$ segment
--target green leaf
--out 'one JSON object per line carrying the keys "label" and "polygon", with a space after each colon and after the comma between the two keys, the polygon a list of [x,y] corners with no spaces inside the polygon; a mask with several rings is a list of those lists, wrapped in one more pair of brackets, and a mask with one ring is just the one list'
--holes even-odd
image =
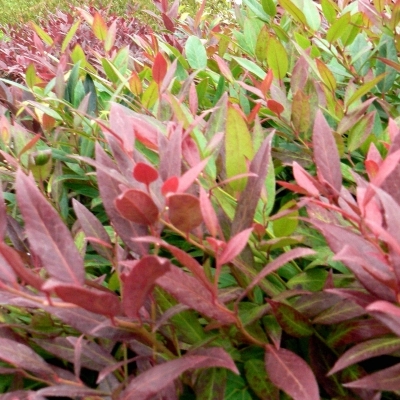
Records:
{"label": "green leaf", "polygon": [[266,72],[260,67],[252,61],[248,59],[232,56],[233,59],[242,67],[247,71],[251,72],[258,77],[263,80],[266,76]]}
{"label": "green leaf", "polygon": [[279,2],[284,9],[292,16],[294,20],[303,24],[303,25],[307,25],[307,21],[305,16],[303,12],[294,4],[292,0],[279,0]]}
{"label": "green leaf", "polygon": [[51,108],[42,104],[38,102],[30,101],[26,102],[30,104],[33,106],[33,107],[38,109],[44,113],[55,119],[59,121],[62,121],[63,119],[61,115],[57,112]]}
{"label": "green leaf", "polygon": [[[294,210],[294,211],[280,218],[273,221],[273,231],[275,236],[280,237],[290,236],[296,229],[298,225],[298,220],[299,214],[298,210]],[[295,206],[296,202],[294,200],[287,202],[284,206],[280,208],[279,212],[281,212]]]}
{"label": "green leaf", "polygon": [[156,102],[158,98],[158,86],[156,82],[152,81],[148,87],[144,92],[142,95],[142,103],[145,108],[150,109],[153,107]]}
{"label": "green leaf", "polygon": [[300,288],[304,290],[314,291],[313,292],[322,290],[328,275],[328,271],[318,268],[314,268],[301,273],[297,275],[288,281],[287,284],[290,289],[296,289]]}
{"label": "green leaf", "polygon": [[251,52],[252,56],[253,55],[255,54],[257,39],[264,25],[260,20],[256,19],[245,18],[244,27],[243,29],[244,33],[244,39]]}
{"label": "green leaf", "polygon": [[64,38],[64,39],[61,46],[61,52],[63,53],[67,48],[70,42],[75,34],[77,30],[80,25],[80,19],[73,24]]}
{"label": "green leaf", "polygon": [[276,5],[274,0],[262,0],[261,2],[263,10],[270,16],[273,17],[276,15],[277,10]]}
{"label": "green leaf", "polygon": [[195,388],[196,398],[198,400],[224,400],[226,384],[226,377],[227,373],[226,369],[218,368],[209,368],[200,372],[196,382]]}
{"label": "green leaf", "polygon": [[306,317],[305,317],[299,312],[290,306],[286,304],[268,300],[268,303],[271,305],[273,313],[283,330],[290,335],[296,337],[304,337],[311,336],[314,332],[312,325]]}
{"label": "green leaf", "polygon": [[255,392],[259,399],[266,400],[279,400],[279,389],[275,386],[272,383],[269,379],[265,369],[265,363],[261,360],[253,359],[246,362],[244,366],[246,379],[249,384],[250,388]]}
{"label": "green leaf", "polygon": [[246,5],[253,13],[256,16],[263,21],[267,22],[271,21],[269,15],[265,12],[263,8],[257,0],[243,0],[244,5]]}
{"label": "green leaf", "polygon": [[269,36],[269,31],[267,26],[265,25],[261,30],[257,38],[257,39],[255,47],[255,54],[257,58],[260,62],[262,62],[266,61],[267,57],[267,51]]}
{"label": "green leaf", "polygon": [[[231,178],[237,175],[247,173],[247,161],[253,159],[253,148],[251,136],[246,123],[238,110],[232,106],[228,106],[225,136],[225,143],[226,157],[225,162],[227,178]],[[229,184],[234,191],[242,191],[246,185],[247,179],[242,178],[242,179],[232,181]]]}
{"label": "green leaf", "polygon": [[[378,88],[382,93],[386,93],[390,91],[396,79],[398,73],[395,69],[378,59],[376,63],[376,67],[375,72],[376,75],[385,73],[386,74],[382,80],[377,84]],[[380,57],[390,60],[394,62],[399,63],[398,58],[396,46],[393,38],[385,34],[380,37],[381,38],[379,42],[378,49]]]}
{"label": "green leaf", "polygon": [[33,22],[30,23],[30,24],[37,34],[47,45],[52,46],[54,42],[53,40],[40,26]]}
{"label": "green leaf", "polygon": [[196,36],[190,36],[186,42],[185,47],[185,51],[187,60],[191,68],[196,69],[202,69],[206,68],[207,64],[207,54],[205,48],[200,39]]}
{"label": "green leaf", "polygon": [[312,0],[303,0],[303,5],[302,9],[304,13],[305,17],[307,21],[307,25],[314,31],[318,31],[321,25],[321,17],[320,17],[318,9],[315,2]]}
{"label": "green leaf", "polygon": [[346,13],[334,22],[332,24],[328,30],[326,35],[326,39],[327,39],[329,43],[331,43],[339,39],[344,33],[346,29],[349,25],[350,23],[351,17],[350,13]]}
{"label": "green leaf", "polygon": [[227,385],[225,391],[225,395],[224,400],[254,400],[248,390],[248,386],[245,381],[241,376],[233,374],[231,371],[227,371]]}
{"label": "green leaf", "polygon": [[332,0],[321,0],[321,5],[323,13],[327,21],[331,24],[334,22],[337,16],[337,12],[335,8],[334,4],[332,4]]}
{"label": "green leaf", "polygon": [[358,88],[347,101],[346,104],[346,108],[347,108],[354,102],[358,100],[363,96],[371,91],[372,87],[373,88],[385,77],[386,73],[380,75]]}
{"label": "green leaf", "polygon": [[267,47],[267,60],[268,66],[272,69],[274,76],[280,79],[283,79],[288,71],[289,63],[288,56],[285,48],[280,41],[273,36],[270,36]]}

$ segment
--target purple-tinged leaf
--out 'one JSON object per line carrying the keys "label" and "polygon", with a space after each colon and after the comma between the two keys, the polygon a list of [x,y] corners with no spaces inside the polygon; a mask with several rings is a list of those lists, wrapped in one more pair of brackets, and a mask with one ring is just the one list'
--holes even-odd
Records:
{"label": "purple-tinged leaf", "polygon": [[159,135],[159,156],[160,160],[159,165],[159,171],[161,178],[165,181],[169,178],[175,176],[181,176],[182,144],[181,142],[182,138],[182,125],[170,122],[167,126],[167,136],[161,133]]}
{"label": "purple-tinged leaf", "polygon": [[267,300],[270,305],[273,313],[279,324],[285,332],[294,337],[304,337],[311,336],[314,332],[312,325],[309,320],[305,317],[299,312],[290,306],[286,304],[277,302],[272,300]]}
{"label": "purple-tinged leaf", "polygon": [[251,289],[258,285],[261,280],[271,273],[275,271],[284,265],[296,258],[302,257],[314,254],[316,253],[312,249],[302,248],[297,248],[289,251],[279,256],[274,260],[265,266],[257,275],[243,293],[240,297],[240,299],[244,298]]}
{"label": "purple-tinged leaf", "polygon": [[337,295],[321,291],[308,294],[301,296],[294,304],[294,308],[308,318],[312,318],[340,301],[340,299]]}
{"label": "purple-tinged leaf", "polygon": [[221,348],[208,348],[206,349],[201,349],[195,352],[187,354],[178,359],[157,365],[149,370],[144,372],[132,380],[126,389],[120,394],[120,400],[129,400],[134,398],[144,400],[148,400],[164,389],[176,379],[184,372],[191,369],[210,368],[215,367],[226,368],[237,374],[238,371],[230,356]]}
{"label": "purple-tinged leaf", "polygon": [[73,385],[61,384],[62,385],[57,385],[44,388],[37,391],[39,395],[55,397],[65,397],[74,398],[78,397],[82,398],[83,397],[88,398],[92,396],[95,397],[103,398],[110,395],[110,393],[105,392],[90,388],[89,387]]}
{"label": "purple-tinged leaf", "polygon": [[198,226],[202,223],[203,219],[201,212],[200,205],[198,198],[190,194],[184,193],[177,193],[169,196],[167,201],[168,207],[168,216],[171,223],[178,229],[184,232],[189,232]]}
{"label": "purple-tinged leaf", "polygon": [[134,189],[128,189],[115,199],[115,207],[122,216],[128,220],[138,224],[147,225],[152,225],[158,220],[159,214],[158,208],[150,196],[146,193],[142,191]]}
{"label": "purple-tinged leaf", "polygon": [[246,361],[244,366],[246,379],[250,387],[257,395],[258,399],[269,400],[279,400],[279,390],[276,386],[272,384],[265,369],[264,361],[257,359],[251,359]]}
{"label": "purple-tinged leaf", "polygon": [[196,399],[201,400],[225,400],[226,378],[226,370],[219,368],[210,368],[199,372],[194,389],[196,395]]}
{"label": "purple-tinged leaf", "polygon": [[154,256],[145,256],[139,261],[129,262],[131,261],[126,261],[123,265],[130,264],[131,270],[126,274],[120,275],[123,283],[123,291],[122,302],[124,313],[131,318],[138,318],[140,309],[144,304],[145,300],[154,287],[155,281],[170,270],[170,264],[168,260],[159,258]]}
{"label": "purple-tinged leaf", "polygon": [[39,258],[44,267],[52,277],[61,281],[76,284],[83,284],[84,278],[84,270],[83,261],[76,247],[69,231],[62,221],[58,214],[42,195],[31,177],[26,176],[21,170],[17,170],[16,181],[17,200],[25,222],[25,230],[32,250]]}
{"label": "purple-tinged leaf", "polygon": [[[119,104],[112,102],[110,109],[109,124],[113,134],[112,136],[116,135],[120,142],[122,141],[123,147],[128,154],[132,154],[134,147],[135,136],[133,130],[131,118],[126,112],[126,108]],[[104,132],[108,135],[110,135],[110,132],[104,128]]]}
{"label": "purple-tinged leaf", "polygon": [[339,193],[342,185],[342,176],[340,166],[340,161],[338,149],[331,129],[320,110],[318,110],[315,119],[313,131],[313,140],[314,158],[317,168],[318,175],[321,182],[326,181],[335,191]]}
{"label": "purple-tinged leaf", "polygon": [[[3,240],[7,230],[7,219],[6,206],[4,201],[2,189],[1,191],[0,189],[0,240]],[[0,188],[1,190],[1,180],[0,182]]]}
{"label": "purple-tinged leaf", "polygon": [[158,279],[156,283],[180,302],[201,313],[206,317],[214,319],[223,324],[230,324],[235,323],[236,319],[235,315],[222,304],[219,303],[212,294],[209,289],[202,285],[200,281],[186,273],[181,269],[172,265],[171,266],[171,270]]}
{"label": "purple-tinged leaf", "polygon": [[0,338],[0,359],[21,369],[29,371],[39,376],[46,377],[52,377],[54,374],[52,368],[37,354],[29,347],[23,344],[4,338]]}
{"label": "purple-tinged leaf", "polygon": [[193,183],[197,178],[199,174],[200,174],[207,164],[208,160],[209,162],[209,157],[207,157],[207,158],[203,160],[198,164],[194,166],[182,175],[179,179],[179,187],[178,191],[181,192],[185,192]]}
{"label": "purple-tinged leaf", "polygon": [[[82,367],[96,371],[100,371],[107,367],[115,364],[116,360],[104,349],[94,341],[83,341],[80,361]],[[48,338],[44,339],[34,339],[34,342],[48,352],[64,360],[74,363],[74,347],[78,339],[75,337],[57,337],[53,339]]]}
{"label": "purple-tinged leaf", "polygon": [[58,297],[67,302],[75,304],[84,309],[93,313],[112,317],[120,314],[121,310],[119,299],[112,291],[103,291],[85,288],[80,286],[63,284],[50,280],[48,280],[42,287],[42,291],[54,291]]}
{"label": "purple-tinged leaf", "polygon": [[[370,256],[376,253],[376,248],[362,237],[353,232],[348,228],[341,227],[330,223],[330,224],[313,219],[311,222],[315,226],[322,232],[329,245],[329,246],[334,253],[338,253],[346,246],[350,244],[353,251],[357,251],[359,257],[368,261],[368,264],[375,263],[377,258]],[[346,261],[346,266],[350,268],[362,285],[372,294],[376,295],[378,298],[395,301],[396,297],[393,291],[373,277],[373,276],[366,271],[363,266],[356,262],[350,261]],[[376,266],[377,270],[383,267],[380,262]]]}
{"label": "purple-tinged leaf", "polygon": [[313,324],[336,324],[340,322],[352,319],[366,314],[364,308],[351,301],[347,300],[344,300],[338,303],[337,303],[328,309],[317,315],[313,320]]}
{"label": "purple-tinged leaf", "polygon": [[348,383],[343,384],[343,386],[350,388],[368,389],[384,391],[396,391],[400,390],[400,363],[393,366],[366,376],[358,380]]}
{"label": "purple-tinged leaf", "polygon": [[387,327],[393,332],[400,337],[400,308],[391,303],[386,301],[380,300],[373,303],[366,307],[367,312]]}
{"label": "purple-tinged leaf", "polygon": [[343,354],[335,364],[329,373],[331,375],[349,366],[364,360],[371,358],[376,357],[387,354],[390,354],[400,349],[400,338],[390,337],[385,338],[380,338],[371,340],[358,344],[354,346]]}
{"label": "purple-tinged leaf", "polygon": [[233,236],[245,229],[251,227],[253,223],[255,211],[260,197],[261,192],[265,186],[265,181],[267,176],[268,170],[271,166],[268,161],[270,156],[271,148],[271,143],[273,135],[271,133],[263,142],[250,164],[249,172],[257,175],[247,178],[247,183],[245,188],[241,194],[236,209],[234,219],[232,223],[231,234]]}
{"label": "purple-tinged leaf", "polygon": [[295,400],[320,400],[318,386],[315,377],[307,363],[300,357],[288,350],[282,348],[278,350],[271,345],[267,345],[266,348],[265,363],[265,367],[271,381],[276,386],[292,397]]}
{"label": "purple-tinged leaf", "polygon": [[8,392],[10,393],[0,395],[0,400],[48,400],[43,396],[36,393],[38,392],[30,391],[17,390],[19,391]]}
{"label": "purple-tinged leaf", "polygon": [[199,197],[201,213],[205,224],[211,236],[216,237],[222,232],[216,213],[209,197],[205,190],[200,185],[200,193]]}
{"label": "purple-tinged leaf", "polygon": [[226,245],[219,257],[217,257],[217,263],[221,266],[228,263],[234,259],[238,255],[241,253],[247,244],[250,236],[253,230],[252,226],[251,228],[246,229],[232,237]]}
{"label": "purple-tinged leaf", "polygon": [[[19,274],[25,272],[25,268],[19,255],[15,250],[8,246],[4,243],[0,242],[0,280],[8,283],[13,285],[13,286],[17,285],[17,278],[16,274],[21,278],[28,284],[30,283]],[[39,287],[33,286],[37,289],[40,289],[41,283],[37,286]],[[20,272],[15,271],[15,269],[20,270]],[[36,274],[35,276],[32,272],[31,274],[36,278]]]}
{"label": "purple-tinged leaf", "polygon": [[147,186],[158,179],[158,174],[157,170],[153,167],[147,164],[140,162],[138,162],[135,166],[133,172],[133,177],[138,181],[147,185]]}
{"label": "purple-tinged leaf", "polygon": [[85,207],[80,203],[74,199],[72,201],[74,210],[80,224],[86,236],[92,239],[94,238],[99,240],[99,242],[91,241],[92,246],[97,252],[99,254],[111,261],[113,257],[112,249],[101,245],[98,243],[102,242],[111,247],[112,245],[110,238],[108,234],[99,220]]}

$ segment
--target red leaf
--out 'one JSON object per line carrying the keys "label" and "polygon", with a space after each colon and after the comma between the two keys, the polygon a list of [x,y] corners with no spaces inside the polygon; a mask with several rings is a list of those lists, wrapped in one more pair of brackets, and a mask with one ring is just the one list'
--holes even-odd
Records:
{"label": "red leaf", "polygon": [[210,200],[207,194],[204,189],[200,185],[200,194],[199,198],[200,202],[200,207],[203,219],[208,230],[213,237],[216,237],[221,230],[219,223],[218,218]]}
{"label": "red leaf", "polygon": [[271,99],[267,100],[267,107],[273,112],[279,116],[280,116],[284,109],[283,105],[276,101]]}
{"label": "red leaf", "polygon": [[166,180],[163,185],[161,189],[162,194],[165,196],[169,193],[176,193],[179,187],[179,178],[175,176],[172,176],[172,177]]}
{"label": "red leaf", "polygon": [[147,225],[153,225],[158,219],[159,211],[156,205],[150,196],[146,193],[142,191],[134,189],[128,189],[115,199],[115,207],[123,217],[138,224]]}
{"label": "red leaf", "polygon": [[219,265],[222,265],[228,263],[234,259],[246,246],[253,228],[251,227],[240,232],[230,239],[223,251],[221,255],[217,259]]}
{"label": "red leaf", "polygon": [[159,85],[161,84],[166,74],[167,70],[167,63],[164,57],[161,53],[157,53],[155,57],[152,69],[153,78],[155,82]]}
{"label": "red leaf", "polygon": [[60,218],[58,214],[42,195],[31,177],[27,177],[21,170],[17,170],[16,181],[17,200],[25,222],[25,230],[28,237],[31,248],[51,276],[61,281],[76,284],[83,284],[84,280],[84,272],[83,261],[77,249],[69,231]]}
{"label": "red leaf", "polygon": [[216,320],[222,324],[233,324],[236,320],[235,315],[216,300],[208,288],[204,287],[199,280],[186,273],[181,269],[172,265],[171,266],[171,271],[165,274],[157,280],[157,285],[164,289],[174,297],[181,303],[184,304],[208,317]]}
{"label": "red leaf", "polygon": [[400,390],[400,363],[393,366],[366,376],[358,380],[348,383],[343,384],[343,386],[351,388],[369,389],[383,391],[396,391]]}
{"label": "red leaf", "polygon": [[12,248],[8,246],[4,243],[0,243],[0,257],[1,279],[7,282],[12,283],[16,283],[16,278],[15,274],[26,283],[30,285],[39,291],[44,281],[39,275],[34,273],[28,268],[25,267],[19,254]]}
{"label": "red leaf", "polygon": [[153,167],[147,164],[140,162],[138,162],[135,166],[133,172],[133,177],[138,181],[147,185],[147,186],[158,179],[158,174],[157,170]]}
{"label": "red leaf", "polygon": [[267,345],[266,348],[265,362],[266,370],[272,383],[289,395],[295,400],[320,400],[318,386],[314,375],[309,366],[303,359],[290,351],[282,348],[278,350],[271,345]]}
{"label": "red leaf", "polygon": [[0,338],[0,359],[20,369],[26,370],[40,376],[51,377],[54,375],[52,368],[37,354],[29,347],[21,343],[4,338]]}
{"label": "red leaf", "polygon": [[173,194],[168,197],[168,215],[171,223],[178,229],[184,232],[188,232],[190,231],[202,223],[203,219],[200,208],[199,200],[194,196],[190,194],[184,193],[176,193],[178,194]]}
{"label": "red leaf", "polygon": [[62,284],[49,280],[42,287],[43,291],[53,290],[59,298],[60,298],[64,301],[75,304],[84,309],[93,313],[108,316],[115,316],[120,314],[121,309],[118,297],[113,292],[102,291],[90,289],[73,285],[68,285]]}
{"label": "red leaf", "polygon": [[227,368],[238,375],[238,371],[230,356],[221,348],[208,348],[206,349],[201,349],[195,352],[189,353],[179,358],[156,366],[144,372],[132,380],[128,387],[124,390],[120,396],[120,400],[143,399],[150,399],[164,389],[176,379],[184,372],[188,370],[195,369],[216,367]]}
{"label": "red leaf", "polygon": [[314,157],[317,168],[318,175],[320,178],[320,182],[325,181],[331,185],[337,192],[340,192],[342,181],[342,176],[340,166],[340,161],[338,149],[331,129],[320,110],[318,110],[315,119],[313,131],[313,139]]}
{"label": "red leaf", "polygon": [[123,296],[122,303],[125,314],[131,318],[138,318],[140,309],[143,305],[146,298],[152,290],[155,284],[155,281],[170,270],[170,265],[168,260],[153,256],[145,256],[140,261],[134,262],[125,261],[124,265],[129,263],[132,264],[131,270],[126,274],[121,275],[123,283]]}

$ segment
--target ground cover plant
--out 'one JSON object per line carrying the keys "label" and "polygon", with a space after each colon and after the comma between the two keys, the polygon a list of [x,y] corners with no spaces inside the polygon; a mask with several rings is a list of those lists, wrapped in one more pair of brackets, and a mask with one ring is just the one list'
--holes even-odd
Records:
{"label": "ground cover plant", "polygon": [[234,7],[236,22],[204,18],[205,0],[193,17],[180,18],[178,2],[154,1],[158,29],[136,25],[129,16],[109,16],[105,10],[84,7],[51,16],[46,24],[23,27],[0,45],[0,65],[6,76],[0,83],[0,140],[2,195],[0,203],[0,348],[1,398],[45,399],[53,396],[86,399],[396,399],[400,391],[399,270],[399,111],[399,36],[400,2],[366,1],[246,0]]}

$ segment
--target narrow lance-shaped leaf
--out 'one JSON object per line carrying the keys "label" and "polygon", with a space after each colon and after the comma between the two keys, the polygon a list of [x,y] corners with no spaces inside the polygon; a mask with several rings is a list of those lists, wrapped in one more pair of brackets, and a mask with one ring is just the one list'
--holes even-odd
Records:
{"label": "narrow lance-shaped leaf", "polygon": [[98,39],[104,41],[107,37],[107,26],[104,20],[101,15],[97,12],[96,12],[93,18],[93,22],[92,26],[93,32]]}
{"label": "narrow lance-shaped leaf", "polygon": [[152,70],[153,76],[154,81],[159,85],[161,84],[166,74],[167,70],[167,63],[164,57],[161,53],[157,53],[156,57],[155,57]]}
{"label": "narrow lance-shaped leaf", "polygon": [[211,236],[216,237],[221,232],[221,228],[219,224],[218,218],[212,204],[210,199],[205,191],[201,185],[200,188],[200,194],[199,198],[201,211],[204,222]]}
{"label": "narrow lance-shaped leaf", "polygon": [[123,283],[123,298],[122,302],[124,311],[127,316],[131,318],[138,318],[140,309],[143,305],[147,297],[153,288],[156,280],[169,271],[170,265],[168,260],[159,258],[154,256],[145,256],[139,261],[132,263],[130,272],[121,276]]}
{"label": "narrow lance-shaped leaf", "polygon": [[76,284],[82,284],[84,280],[84,272],[83,261],[76,247],[69,231],[53,208],[46,200],[36,186],[32,178],[27,176],[19,169],[16,178],[17,201],[25,222],[25,228],[29,241],[31,247],[36,256],[40,258],[42,264],[51,276],[58,280]]}
{"label": "narrow lance-shaped leaf", "polygon": [[195,352],[187,354],[180,358],[156,366],[134,378],[120,396],[120,400],[129,400],[133,398],[142,399],[149,399],[164,389],[176,379],[184,372],[191,369],[195,369],[217,367],[226,368],[237,374],[238,371],[230,356],[221,348],[208,348],[206,349],[201,349]]}
{"label": "narrow lance-shaped leaf", "polygon": [[329,375],[333,374],[349,366],[364,360],[386,354],[390,354],[400,349],[400,338],[389,338],[380,338],[374,339],[361,343],[357,344],[343,354],[335,364],[329,373]]}
{"label": "narrow lance-shaped leaf", "polygon": [[320,400],[318,386],[315,377],[307,363],[297,355],[290,351],[282,348],[278,350],[271,345],[266,345],[265,366],[270,379],[275,385],[293,398],[293,400]]}
{"label": "narrow lance-shaped leaf", "polygon": [[228,263],[234,259],[244,249],[247,244],[249,238],[253,228],[249,228],[240,232],[230,239],[220,256],[217,259],[218,265],[220,266],[224,264]]}
{"label": "narrow lance-shaped leaf", "polygon": [[269,165],[268,161],[270,156],[270,150],[271,141],[273,136],[269,135],[262,144],[254,157],[250,165],[249,172],[257,174],[257,176],[248,178],[246,186],[239,199],[231,229],[231,235],[234,235],[243,230],[252,226],[255,212],[260,195],[265,183],[268,171]]}
{"label": "narrow lance-shaped leaf", "polygon": [[317,168],[318,174],[321,178],[331,185],[336,192],[340,192],[342,183],[342,179],[339,154],[336,143],[334,139],[333,133],[320,110],[318,110],[315,119],[313,133],[313,139],[314,157]]}

